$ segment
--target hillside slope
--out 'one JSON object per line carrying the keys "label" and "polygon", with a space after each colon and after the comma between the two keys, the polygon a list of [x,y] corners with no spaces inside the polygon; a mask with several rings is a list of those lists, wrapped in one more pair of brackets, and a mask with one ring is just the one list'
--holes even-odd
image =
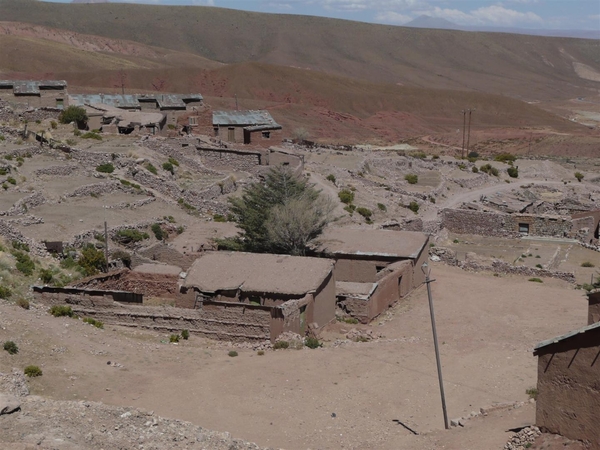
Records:
{"label": "hillside slope", "polygon": [[255,13],[210,7],[121,4],[65,4],[37,2],[33,0],[0,0],[0,16],[3,20],[32,23],[118,39],[134,40],[145,44],[193,53],[223,63],[254,61],[312,69],[351,77],[408,86],[475,90],[504,94],[528,100],[562,99],[582,95],[599,86],[598,82],[582,78],[576,73],[574,65],[583,64],[600,74],[600,41],[505,34],[422,29],[378,25],[316,17]]}

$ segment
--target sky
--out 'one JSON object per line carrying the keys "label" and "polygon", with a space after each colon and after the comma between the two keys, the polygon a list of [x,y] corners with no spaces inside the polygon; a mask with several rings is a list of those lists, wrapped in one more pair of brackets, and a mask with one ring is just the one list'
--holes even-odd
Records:
{"label": "sky", "polygon": [[[138,3],[168,5],[202,5],[254,11],[321,16],[385,24],[402,25],[421,15],[443,18],[462,26],[479,27],[511,27],[535,29],[577,29],[596,30],[600,29],[600,0],[513,0],[495,1],[473,0],[118,0],[123,3]],[[70,3],[70,0],[44,0],[55,2]],[[115,4],[117,0],[110,0]]]}

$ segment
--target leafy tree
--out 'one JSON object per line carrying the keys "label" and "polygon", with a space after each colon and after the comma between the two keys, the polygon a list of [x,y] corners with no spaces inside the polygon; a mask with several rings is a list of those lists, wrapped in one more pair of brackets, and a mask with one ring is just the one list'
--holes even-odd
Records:
{"label": "leafy tree", "polygon": [[518,168],[516,167],[509,167],[507,170],[509,176],[513,178],[518,178]]}
{"label": "leafy tree", "polygon": [[68,124],[72,122],[76,122],[79,128],[83,128],[88,121],[88,117],[86,112],[83,107],[74,106],[70,106],[63,110],[59,116],[59,121],[63,124]]}
{"label": "leafy tree", "polygon": [[222,248],[255,252],[271,252],[304,255],[308,243],[319,235],[330,220],[334,205],[322,197],[318,191],[304,179],[298,177],[289,169],[282,166],[273,168],[267,173],[263,182],[254,183],[245,188],[241,197],[229,199],[232,218],[243,231],[236,237],[217,240],[217,244]]}
{"label": "leafy tree", "polygon": [[584,175],[583,174],[579,172],[575,172],[575,174],[574,175],[576,179],[580,182],[581,182],[584,177]]}
{"label": "leafy tree", "polygon": [[354,200],[354,192],[351,192],[353,191],[346,189],[342,189],[338,194],[339,200],[346,204],[351,204]]}

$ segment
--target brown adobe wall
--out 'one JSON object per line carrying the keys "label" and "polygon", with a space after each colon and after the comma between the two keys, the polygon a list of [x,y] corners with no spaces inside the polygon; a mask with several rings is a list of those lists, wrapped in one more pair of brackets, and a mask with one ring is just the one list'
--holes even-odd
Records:
{"label": "brown adobe wall", "polygon": [[335,319],[336,302],[335,281],[335,277],[332,271],[325,280],[319,290],[315,293],[313,313],[313,317],[311,318],[309,323],[316,323],[319,329],[331,322]]}
{"label": "brown adobe wall", "polygon": [[368,260],[356,259],[351,256],[347,257],[339,256],[335,258],[336,262],[334,270],[336,281],[368,283],[369,282],[375,282],[377,278],[378,267],[385,268],[390,264],[390,261],[384,260]]}
{"label": "brown adobe wall", "polygon": [[401,298],[409,293],[413,288],[413,267],[411,261],[403,261],[389,266],[384,272],[388,272],[378,281],[378,285],[368,302],[369,304],[368,320],[370,321],[378,316]]}
{"label": "brown adobe wall", "polygon": [[600,291],[596,292],[588,293],[588,325],[595,323],[600,322]]}
{"label": "brown adobe wall", "polygon": [[110,296],[101,296],[57,294],[34,292],[35,300],[46,305],[70,305],[75,313],[82,317],[91,317],[111,325],[139,327],[168,332],[176,332],[185,329],[204,337],[240,342],[245,341],[265,341],[271,338],[270,330],[272,318],[272,313],[269,308],[240,304],[217,304],[210,302],[205,302],[202,309],[186,309],[167,306],[156,307],[130,306],[114,302]]}
{"label": "brown adobe wall", "polygon": [[598,413],[600,409],[600,329],[596,329],[547,347],[542,348],[538,360],[538,391],[536,411],[536,425],[543,430],[572,439],[586,442],[592,448],[600,448],[600,427],[598,427]]}
{"label": "brown adobe wall", "polygon": [[185,272],[197,258],[188,255],[184,255],[175,249],[161,242],[160,242],[145,249],[140,250],[137,253],[144,257],[154,261],[158,261],[167,264],[176,266],[182,268]]}

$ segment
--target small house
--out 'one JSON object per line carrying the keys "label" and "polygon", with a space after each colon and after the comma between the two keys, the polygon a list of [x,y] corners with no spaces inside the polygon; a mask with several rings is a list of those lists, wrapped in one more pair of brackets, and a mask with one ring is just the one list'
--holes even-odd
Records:
{"label": "small house", "polygon": [[38,108],[44,107],[62,109],[68,105],[67,90],[67,83],[63,80],[46,80],[42,81],[22,80],[0,80],[0,99],[4,100],[28,105],[29,107]]}
{"label": "small house", "polygon": [[213,123],[214,135],[227,142],[235,143],[252,144],[267,147],[281,141],[281,125],[277,124],[268,111],[262,110],[253,110],[239,111],[235,110],[233,111],[213,111]]}
{"label": "small house", "polygon": [[318,330],[335,319],[335,285],[332,260],[284,255],[243,253],[239,252],[207,252],[193,263],[182,284],[182,291],[193,290],[196,294],[195,307],[213,315],[216,327],[220,323],[235,325],[237,334],[257,335],[258,329],[273,341],[283,332],[290,331],[304,336],[309,329]]}

